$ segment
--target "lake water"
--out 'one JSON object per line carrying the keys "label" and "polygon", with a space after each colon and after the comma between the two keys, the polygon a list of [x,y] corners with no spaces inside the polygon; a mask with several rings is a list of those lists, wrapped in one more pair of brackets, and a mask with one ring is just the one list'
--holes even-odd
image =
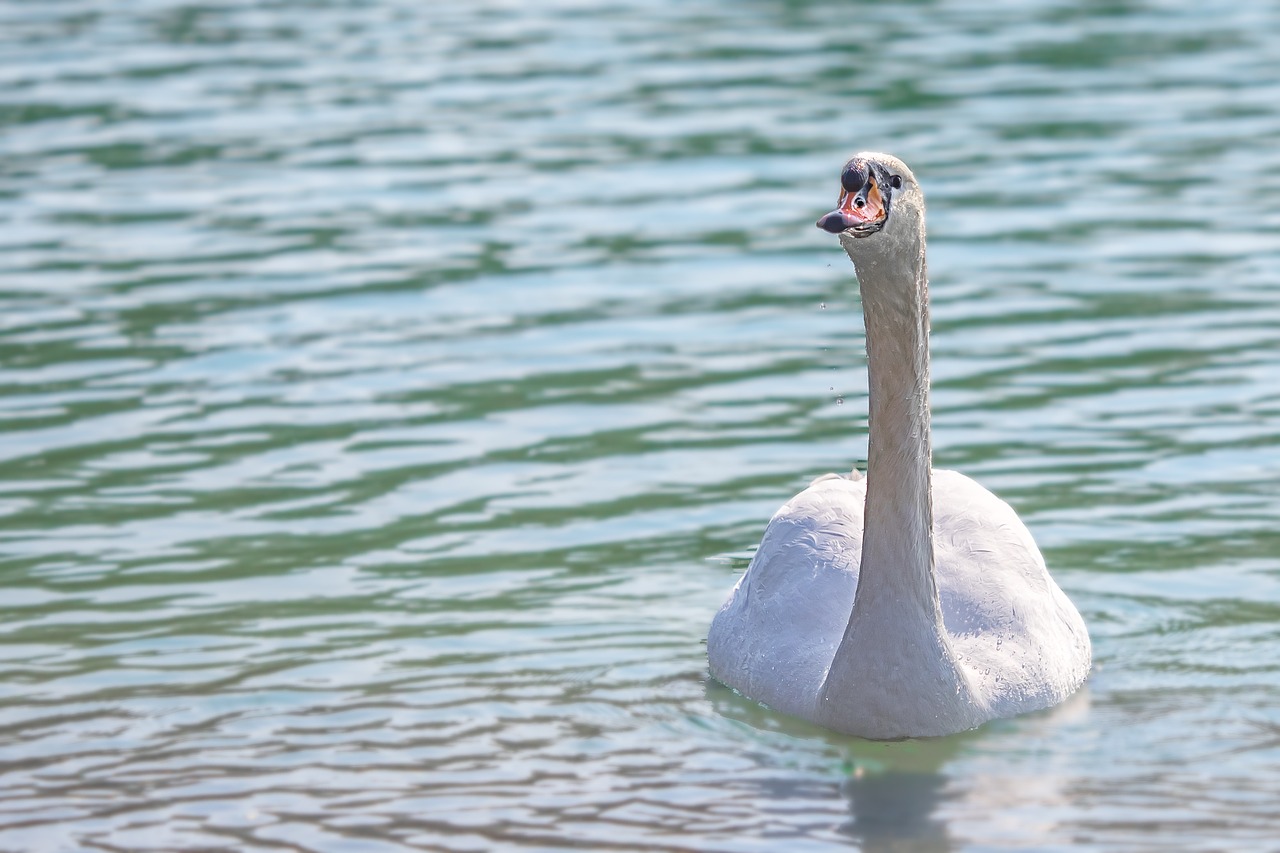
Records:
{"label": "lake water", "polygon": [[[1280,11],[1266,3],[877,4],[746,2],[136,2],[0,3],[0,850],[383,850],[1278,849],[1280,819]],[[930,200],[936,464],[966,472],[1015,505],[1092,630],[1097,667],[1086,689],[1066,706],[947,739],[881,744],[840,737],[770,713],[707,680],[705,630],[777,506],[815,476],[865,460],[866,387],[861,317],[848,259],[812,222],[834,202],[841,163],[857,149],[892,150],[915,168]]]}

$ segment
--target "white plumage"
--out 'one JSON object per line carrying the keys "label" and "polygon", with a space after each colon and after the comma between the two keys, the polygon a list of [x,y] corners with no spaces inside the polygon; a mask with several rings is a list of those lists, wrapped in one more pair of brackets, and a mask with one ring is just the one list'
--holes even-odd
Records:
{"label": "white plumage", "polygon": [[[840,239],[857,267],[866,318],[870,383],[870,439],[867,477],[824,475],[784,505],[772,518],[751,564],[713,621],[707,643],[712,676],[769,707],[846,733],[881,739],[949,734],[1060,702],[1081,686],[1090,669],[1091,646],[1082,617],[1053,580],[1029,532],[1009,505],[963,474],[931,469],[928,404],[927,289],[924,262],[923,196],[906,166],[888,155],[863,154],[854,159],[886,195],[883,227],[866,235],[843,231]],[[860,222],[847,181],[839,209],[850,211],[840,222]]]}

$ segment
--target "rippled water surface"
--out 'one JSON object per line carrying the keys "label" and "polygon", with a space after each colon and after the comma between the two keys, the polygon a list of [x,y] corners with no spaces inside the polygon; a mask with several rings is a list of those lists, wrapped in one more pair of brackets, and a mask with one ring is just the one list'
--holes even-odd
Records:
{"label": "rippled water surface", "polygon": [[[7,2],[0,13],[0,850],[429,850],[1276,849],[1280,814],[1280,12],[1252,3],[965,4],[329,2]],[[1086,691],[1062,708],[935,741],[875,744],[825,733],[770,713],[707,681],[704,632],[777,506],[815,476],[865,459],[866,395],[861,317],[848,260],[811,222],[831,205],[841,162],[860,148],[893,150],[914,166],[930,199],[936,463],[971,474],[1017,507],[1092,629],[1097,667]]]}

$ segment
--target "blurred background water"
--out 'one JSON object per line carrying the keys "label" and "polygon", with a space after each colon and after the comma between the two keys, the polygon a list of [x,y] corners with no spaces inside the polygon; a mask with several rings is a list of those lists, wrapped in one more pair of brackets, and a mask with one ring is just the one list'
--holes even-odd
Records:
{"label": "blurred background water", "polygon": [[[450,2],[8,1],[0,12],[0,850],[430,850],[1277,849],[1280,773],[1280,11],[1269,4],[1104,3]],[[834,240],[811,225],[833,202],[843,159],[867,147],[901,154],[922,179],[930,202],[936,463],[970,474],[1016,506],[1093,631],[1097,668],[1086,691],[1063,708],[936,741],[875,744],[825,733],[764,711],[706,679],[704,632],[774,510],[812,477],[865,459],[865,355],[853,271]]]}

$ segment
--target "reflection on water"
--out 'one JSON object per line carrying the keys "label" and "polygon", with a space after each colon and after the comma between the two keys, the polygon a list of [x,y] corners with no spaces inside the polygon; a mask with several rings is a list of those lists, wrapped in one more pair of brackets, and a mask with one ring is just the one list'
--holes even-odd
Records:
{"label": "reflection on water", "polygon": [[945,824],[935,813],[943,798],[945,780],[940,776],[921,773],[890,772],[866,777],[854,777],[847,785],[853,818],[848,828],[849,835],[865,849],[872,850],[892,849],[900,845],[923,851],[950,850],[951,845]]}
{"label": "reflection on water", "polygon": [[[629,849],[658,850],[1267,848],[1276,839],[1280,514],[1280,18],[1261,4],[1040,4],[1015,10],[944,1],[849,8],[837,3],[261,3],[0,3],[0,847],[7,849]],[[801,726],[707,683],[704,632],[773,511],[814,476],[865,458],[865,397],[859,312],[843,253],[811,224],[834,198],[838,165],[861,148],[894,150],[922,177],[930,204],[937,464],[970,474],[1015,505],[1092,629],[1098,668],[1079,703],[931,743],[867,744]]]}
{"label": "reflection on water", "polygon": [[[1059,706],[1015,721],[1001,721],[978,730],[943,738],[889,742],[872,742],[836,734],[799,720],[774,714],[716,682],[707,680],[707,697],[718,713],[764,734],[824,743],[829,754],[839,759],[839,767],[818,778],[839,780],[838,789],[848,813],[836,830],[865,850],[948,850],[967,846],[977,836],[953,835],[950,825],[957,814],[988,823],[982,834],[990,844],[1000,839],[1037,838],[1042,844],[1072,844],[1070,837],[1044,821],[1050,810],[1070,807],[1072,795],[1066,778],[1051,758],[1035,769],[1020,767],[1016,776],[998,772],[987,778],[970,776],[963,768],[988,750],[1005,751],[1004,741],[1015,727],[1024,733],[1023,748],[1038,741],[1059,742],[1073,730],[1090,725],[1091,688],[1087,685]],[[833,790],[816,790],[810,779],[773,779],[760,785],[759,796],[779,811],[811,809],[813,800],[833,798]]]}
{"label": "reflection on water", "polygon": [[[773,714],[723,686],[709,680],[707,693],[717,712],[766,733],[827,742],[831,751],[841,757],[839,790],[846,801],[849,817],[835,829],[868,850],[912,849],[917,850],[948,850],[952,847],[943,813],[948,794],[947,764],[966,744],[982,737],[983,732],[971,732],[945,738],[892,742],[871,742],[839,735],[794,719]],[[831,793],[814,791],[812,783],[793,780],[775,782],[760,794],[784,808],[789,804],[801,806],[816,796]]]}

